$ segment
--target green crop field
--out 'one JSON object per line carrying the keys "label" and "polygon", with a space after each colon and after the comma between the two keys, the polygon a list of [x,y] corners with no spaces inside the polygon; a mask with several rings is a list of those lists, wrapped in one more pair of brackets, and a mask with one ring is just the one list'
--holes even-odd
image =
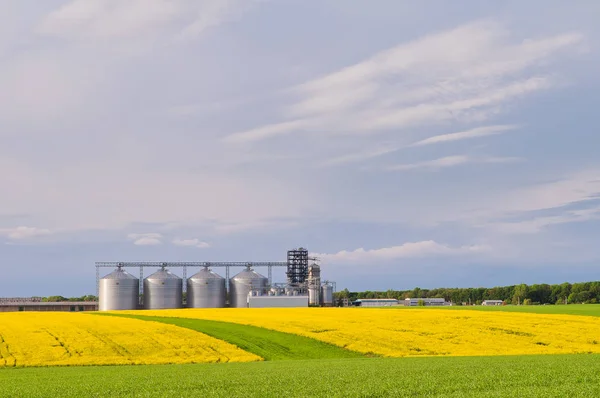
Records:
{"label": "green crop field", "polygon": [[383,308],[394,309],[433,308],[437,309],[458,310],[498,311],[519,312],[528,313],[551,314],[584,315],[587,316],[600,316],[600,304],[571,304],[569,305],[524,305],[518,306],[514,305],[498,306],[467,306],[417,307],[394,306],[392,307],[381,307]]}
{"label": "green crop field", "polygon": [[0,396],[5,397],[186,397],[205,396],[228,397],[303,397],[312,396],[335,397],[552,397],[600,397],[600,355],[547,355],[547,356],[419,358],[386,359],[380,358],[279,361],[239,364],[171,365],[41,368],[6,369],[0,370]]}

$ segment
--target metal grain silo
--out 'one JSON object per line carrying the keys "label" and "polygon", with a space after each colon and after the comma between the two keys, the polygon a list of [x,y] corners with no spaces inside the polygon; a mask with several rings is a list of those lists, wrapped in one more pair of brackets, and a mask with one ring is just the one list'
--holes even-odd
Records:
{"label": "metal grain silo", "polygon": [[144,289],[143,294],[144,309],[161,309],[182,308],[182,289],[183,283],[181,278],[167,270],[163,267],[162,269],[144,279],[143,284]]}
{"label": "metal grain silo", "polygon": [[247,268],[236,275],[230,280],[230,307],[248,307],[247,301],[248,293],[254,290],[260,291],[261,294],[265,294],[268,284],[268,278],[265,277],[252,270],[250,266],[247,266]]}
{"label": "metal grain silo", "polygon": [[187,281],[187,307],[194,308],[220,308],[225,307],[226,299],[226,283],[224,278],[208,269],[208,267],[204,267],[202,270],[190,277]]}
{"label": "metal grain silo", "polygon": [[321,286],[321,301],[322,305],[326,307],[330,307],[333,306],[333,285],[326,283]]}
{"label": "metal grain silo", "polygon": [[119,266],[116,270],[105,276],[99,280],[99,311],[122,310],[136,310],[139,306],[139,279],[128,273]]}
{"label": "metal grain silo", "polygon": [[319,306],[320,304],[321,281],[320,274],[320,267],[317,263],[314,263],[309,266],[308,289],[309,299],[309,306]]}

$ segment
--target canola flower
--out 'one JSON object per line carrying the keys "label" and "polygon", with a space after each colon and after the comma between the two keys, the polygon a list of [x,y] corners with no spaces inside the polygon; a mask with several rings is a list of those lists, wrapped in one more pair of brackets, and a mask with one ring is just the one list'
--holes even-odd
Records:
{"label": "canola flower", "polygon": [[126,318],[98,316],[88,314],[23,312],[23,313],[0,313],[0,367],[26,366],[73,365],[144,364],[238,362],[258,361],[262,359],[231,344],[191,330],[171,325]]}
{"label": "canola flower", "polygon": [[372,353],[387,357],[430,356],[519,355],[536,354],[583,353],[600,353],[600,318],[568,315],[554,315],[504,312],[454,311],[434,309],[414,309],[404,310],[348,308],[267,308],[261,309],[228,308],[224,309],[197,309],[134,311],[126,312],[144,315],[191,318],[223,321],[256,326],[305,336],[363,353]]}

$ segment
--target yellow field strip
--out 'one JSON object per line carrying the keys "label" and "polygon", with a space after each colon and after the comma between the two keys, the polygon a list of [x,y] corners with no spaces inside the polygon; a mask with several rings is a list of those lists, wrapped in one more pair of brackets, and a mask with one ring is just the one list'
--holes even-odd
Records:
{"label": "yellow field strip", "polygon": [[0,313],[0,367],[21,366],[76,365],[136,364],[195,363],[222,362],[245,362],[262,360],[258,356],[244,351],[233,345],[192,330],[155,322],[149,322],[133,319],[83,314],[59,313],[29,313]]}
{"label": "yellow field strip", "polygon": [[245,309],[199,309],[132,311],[125,312],[143,315],[205,319],[245,324],[306,336],[363,353],[373,353],[389,357],[446,355],[451,356],[547,354],[568,353],[600,353],[600,318],[583,316],[471,311],[453,311],[429,309],[424,310],[398,311],[382,309],[335,308]]}

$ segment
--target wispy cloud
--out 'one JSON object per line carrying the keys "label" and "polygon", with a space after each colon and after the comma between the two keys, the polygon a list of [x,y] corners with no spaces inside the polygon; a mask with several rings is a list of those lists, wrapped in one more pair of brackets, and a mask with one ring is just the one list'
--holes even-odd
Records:
{"label": "wispy cloud", "polygon": [[[281,113],[287,120],[235,133],[225,139],[229,142],[242,143],[262,140],[276,136],[298,132],[324,132],[328,134],[355,133],[373,134],[394,129],[401,131],[409,127],[481,121],[498,112],[500,105],[528,94],[555,86],[559,80],[552,78],[540,71],[542,64],[581,43],[584,37],[578,33],[569,33],[545,38],[511,42],[510,36],[498,23],[480,22],[461,26],[455,29],[430,35],[418,40],[397,46],[341,70],[307,82],[289,90],[297,99]],[[483,134],[480,130],[469,134]]]}
{"label": "wispy cloud", "polygon": [[50,235],[53,232],[48,229],[40,228],[36,227],[20,226],[15,228],[0,229],[0,234],[4,235],[8,238],[14,240],[21,240],[33,238]]}
{"label": "wispy cloud", "polygon": [[362,152],[344,155],[332,158],[320,164],[323,166],[328,166],[339,165],[356,162],[360,162],[378,157],[398,151],[400,148],[388,146],[388,147],[365,151]]}
{"label": "wispy cloud", "polygon": [[208,29],[238,18],[258,1],[252,0],[209,0],[197,1],[175,0],[166,1],[162,0],[73,0],[47,15],[38,28],[39,33],[73,39],[103,39],[116,40],[168,33],[176,40],[187,40],[197,37]]}
{"label": "wispy cloud", "polygon": [[417,142],[409,146],[421,146],[454,141],[477,138],[482,137],[504,133],[504,132],[516,129],[519,126],[513,125],[496,125],[490,126],[479,127],[464,131],[434,136]]}
{"label": "wispy cloud", "polygon": [[132,233],[127,236],[129,240],[132,240],[134,245],[143,246],[153,246],[162,244],[162,235],[158,233]]}
{"label": "wispy cloud", "polygon": [[385,170],[390,171],[405,171],[419,169],[426,169],[432,171],[437,171],[445,168],[452,167],[469,163],[509,163],[521,161],[523,159],[512,157],[472,157],[461,155],[456,156],[450,156],[432,160],[407,164],[394,165],[386,167]]}
{"label": "wispy cloud", "polygon": [[361,263],[368,266],[371,263],[388,261],[405,258],[414,258],[436,256],[461,255],[486,252],[492,249],[488,246],[484,245],[458,246],[459,247],[439,243],[432,240],[427,241],[413,242],[405,243],[401,245],[376,249],[365,250],[363,247],[352,251],[341,251],[332,254],[322,253],[317,253],[311,254],[317,257],[325,263],[341,263],[345,264],[350,263]]}
{"label": "wispy cloud", "polygon": [[189,247],[204,248],[209,248],[211,245],[208,243],[196,238],[184,239],[175,238],[172,242],[174,245],[179,246]]}

